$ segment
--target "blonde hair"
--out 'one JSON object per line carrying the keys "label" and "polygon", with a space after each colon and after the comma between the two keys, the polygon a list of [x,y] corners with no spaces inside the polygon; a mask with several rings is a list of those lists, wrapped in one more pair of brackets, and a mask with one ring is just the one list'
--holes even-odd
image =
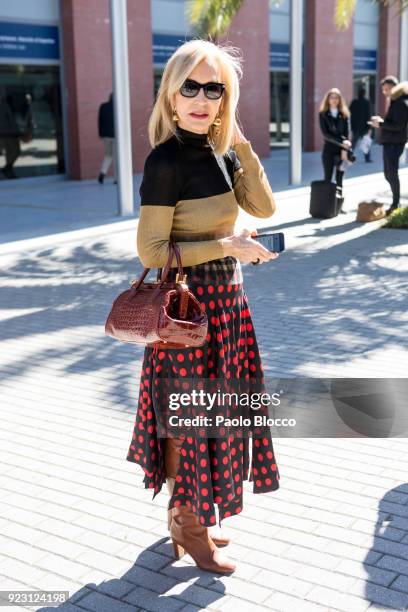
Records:
{"label": "blonde hair", "polygon": [[326,112],[329,108],[329,97],[331,94],[335,94],[339,96],[340,101],[338,107],[339,111],[346,117],[350,117],[350,112],[347,105],[345,100],[338,88],[332,88],[327,91],[319,108],[319,112]]}
{"label": "blonde hair", "polygon": [[239,81],[242,76],[242,58],[239,48],[228,45],[221,46],[210,41],[199,39],[194,39],[181,44],[167,62],[162,77],[156,100],[148,122],[148,136],[152,149],[175,134],[178,139],[176,132],[176,124],[173,119],[173,110],[172,99],[186,79],[198,64],[205,59],[215,60],[219,68],[221,82],[225,83],[225,88],[219,113],[221,120],[219,135],[215,134],[214,126],[210,125],[208,136],[216,153],[222,155],[226,153],[231,146],[235,123],[240,90]]}

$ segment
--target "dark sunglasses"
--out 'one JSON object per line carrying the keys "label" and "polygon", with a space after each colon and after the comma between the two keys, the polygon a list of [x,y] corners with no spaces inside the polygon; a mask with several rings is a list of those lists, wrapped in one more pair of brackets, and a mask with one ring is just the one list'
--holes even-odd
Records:
{"label": "dark sunglasses", "polygon": [[225,86],[224,84],[216,82],[210,82],[205,84],[201,84],[191,79],[186,79],[180,89],[180,93],[185,97],[191,98],[197,96],[201,88],[203,88],[205,96],[209,99],[215,100],[220,98],[224,92]]}

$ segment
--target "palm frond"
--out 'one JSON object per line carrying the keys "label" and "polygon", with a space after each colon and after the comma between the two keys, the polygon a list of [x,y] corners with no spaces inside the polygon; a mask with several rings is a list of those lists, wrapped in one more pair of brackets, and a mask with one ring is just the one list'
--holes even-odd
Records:
{"label": "palm frond", "polygon": [[190,22],[192,25],[196,25],[202,18],[203,15],[208,11],[211,0],[197,0],[193,1],[189,0],[186,4],[186,12]]}
{"label": "palm frond", "polygon": [[197,35],[202,36],[211,36],[217,38],[226,32],[232,20],[242,5],[244,0],[188,0],[186,4],[186,16]]}
{"label": "palm frond", "polygon": [[356,0],[336,0],[335,11],[335,25],[338,30],[345,30],[349,27],[355,12]]}
{"label": "palm frond", "polygon": [[372,0],[373,3],[381,5],[386,7],[389,6],[393,5],[397,5],[396,9],[398,14],[401,14],[404,10],[408,10],[408,0]]}
{"label": "palm frond", "polygon": [[[208,37],[216,39],[227,31],[233,18],[241,7],[245,0],[186,0],[186,16],[196,35],[203,37]],[[337,30],[346,30],[350,25],[354,15],[357,0],[336,0],[334,19]],[[373,3],[384,6],[398,5],[397,11],[400,15],[403,10],[408,10],[408,0],[372,0]],[[270,5],[279,6],[285,1],[283,0],[269,0]]]}

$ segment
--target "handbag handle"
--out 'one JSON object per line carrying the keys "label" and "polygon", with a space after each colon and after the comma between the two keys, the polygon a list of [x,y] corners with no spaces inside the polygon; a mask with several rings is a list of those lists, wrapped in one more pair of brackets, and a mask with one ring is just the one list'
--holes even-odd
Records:
{"label": "handbag handle", "polygon": [[[176,242],[169,241],[169,248],[173,248],[175,256],[177,261],[178,267],[179,278],[182,279],[184,274],[182,266],[181,257],[178,245]],[[157,271],[156,281],[160,281],[163,275],[163,268],[158,268]],[[165,277],[164,275],[164,279],[166,278],[167,274],[167,272]]]}
{"label": "handbag handle", "polygon": [[[187,315],[189,299],[189,292],[188,287],[184,282],[184,277],[180,252],[177,243],[169,241],[169,254],[167,262],[164,269],[164,276],[159,280],[159,269],[157,279],[158,283],[156,288],[154,289],[153,296],[158,295],[161,287],[165,281],[168,275],[173,257],[175,253],[178,269],[178,277],[181,282],[180,283],[177,290],[178,290],[180,298],[179,303],[179,319],[185,319]],[[145,268],[141,276],[137,281],[132,283],[131,294],[134,296],[143,281],[151,268]]]}
{"label": "handbag handle", "polygon": [[[173,254],[175,254],[177,262],[178,267],[178,271],[180,280],[184,279],[183,278],[183,270],[182,265],[181,258],[178,245],[170,240],[169,243],[169,255],[164,269],[164,273],[161,277],[160,281],[160,286],[164,283],[170,270],[171,264],[173,258]],[[135,291],[137,290],[145,278],[151,268],[144,268],[142,274],[138,280],[132,284]],[[159,272],[158,270],[157,280],[159,280]]]}

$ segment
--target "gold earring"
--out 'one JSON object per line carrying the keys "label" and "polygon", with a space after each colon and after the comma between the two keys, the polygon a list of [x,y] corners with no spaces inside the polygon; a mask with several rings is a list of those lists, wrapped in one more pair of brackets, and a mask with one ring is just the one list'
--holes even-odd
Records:
{"label": "gold earring", "polygon": [[179,118],[177,114],[176,108],[175,107],[173,111],[173,115],[172,117],[174,122],[178,122],[179,120]]}
{"label": "gold earring", "polygon": [[222,122],[220,117],[218,115],[214,121],[212,125],[214,126],[214,133],[217,137],[219,135],[220,131],[219,125],[220,126]]}

